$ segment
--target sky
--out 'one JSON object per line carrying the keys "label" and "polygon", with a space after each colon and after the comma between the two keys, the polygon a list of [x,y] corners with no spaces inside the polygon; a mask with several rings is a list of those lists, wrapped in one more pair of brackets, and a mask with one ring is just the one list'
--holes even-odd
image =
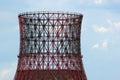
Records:
{"label": "sky", "polygon": [[20,36],[19,31],[18,14],[23,12],[40,11],[58,11],[71,12],[75,12],[82,13],[83,15],[81,39],[81,49],[83,57],[83,61],[84,67],[87,77],[88,80],[120,80],[120,50],[120,22],[120,0],[0,0],[0,80],[13,80],[17,66],[17,62],[18,60],[17,56],[19,53],[20,39],[19,34]]}

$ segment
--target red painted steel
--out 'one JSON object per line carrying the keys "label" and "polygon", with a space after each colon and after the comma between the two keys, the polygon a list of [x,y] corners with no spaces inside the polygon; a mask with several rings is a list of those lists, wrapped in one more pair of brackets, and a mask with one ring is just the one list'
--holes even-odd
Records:
{"label": "red painted steel", "polygon": [[80,40],[81,24],[83,15],[82,14],[74,13],[53,12],[46,12],[42,11],[44,12],[30,12],[19,14],[20,34],[20,52],[18,58],[19,59],[18,62],[17,70],[15,75],[14,80],[87,80],[83,66],[81,53],[80,46]]}

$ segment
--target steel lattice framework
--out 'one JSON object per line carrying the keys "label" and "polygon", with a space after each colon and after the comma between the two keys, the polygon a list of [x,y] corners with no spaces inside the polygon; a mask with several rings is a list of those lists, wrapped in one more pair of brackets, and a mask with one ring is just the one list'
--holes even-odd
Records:
{"label": "steel lattice framework", "polygon": [[82,61],[81,51],[80,46],[80,40],[81,24],[83,15],[82,14],[74,13],[54,12],[48,12],[42,11],[44,12],[28,12],[20,14],[19,14],[20,34],[20,52],[18,58],[19,58],[18,63],[17,70],[15,75],[14,80],[87,80],[86,77],[83,66]]}

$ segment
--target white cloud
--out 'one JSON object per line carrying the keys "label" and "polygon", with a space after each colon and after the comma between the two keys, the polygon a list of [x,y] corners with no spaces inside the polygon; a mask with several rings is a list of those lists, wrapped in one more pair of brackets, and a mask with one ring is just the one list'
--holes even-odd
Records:
{"label": "white cloud", "polygon": [[102,43],[102,47],[105,48],[107,47],[108,43],[108,42],[104,40]]}
{"label": "white cloud", "polygon": [[0,73],[0,79],[4,80],[6,76],[8,76],[10,74],[11,70],[7,69],[3,69],[5,70],[1,70]]}
{"label": "white cloud", "polygon": [[[13,80],[15,73],[16,67],[16,63],[11,63],[9,64],[10,63],[6,64],[1,65],[4,66],[6,66],[1,68],[0,66],[0,80]],[[10,65],[8,67],[8,64]]]}
{"label": "white cloud", "polygon": [[120,21],[116,21],[116,22],[113,21],[108,19],[107,21],[109,25],[110,25],[116,28],[120,28]]}
{"label": "white cloud", "polygon": [[107,40],[103,40],[101,43],[97,43],[92,46],[93,49],[96,49],[101,47],[102,48],[107,48],[108,44],[108,41]]}
{"label": "white cloud", "polygon": [[113,23],[116,28],[120,28],[120,22],[115,22]]}
{"label": "white cloud", "polygon": [[97,43],[93,45],[92,48],[94,49],[99,47],[99,44]]}
{"label": "white cloud", "polygon": [[102,26],[95,26],[94,29],[95,33],[96,32],[104,33],[109,31],[109,29]]}
{"label": "white cloud", "polygon": [[97,4],[102,4],[102,0],[94,0],[94,3]]}

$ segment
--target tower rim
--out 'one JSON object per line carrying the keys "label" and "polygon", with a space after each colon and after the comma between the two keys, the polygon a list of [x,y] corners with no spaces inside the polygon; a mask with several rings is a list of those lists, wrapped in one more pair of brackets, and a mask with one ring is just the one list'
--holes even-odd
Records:
{"label": "tower rim", "polygon": [[17,15],[20,16],[31,15],[40,14],[44,14],[42,13],[47,14],[59,14],[72,15],[79,16],[83,16],[83,14],[78,12],[69,12],[65,11],[67,12],[61,11],[32,11],[28,12],[23,12]]}

